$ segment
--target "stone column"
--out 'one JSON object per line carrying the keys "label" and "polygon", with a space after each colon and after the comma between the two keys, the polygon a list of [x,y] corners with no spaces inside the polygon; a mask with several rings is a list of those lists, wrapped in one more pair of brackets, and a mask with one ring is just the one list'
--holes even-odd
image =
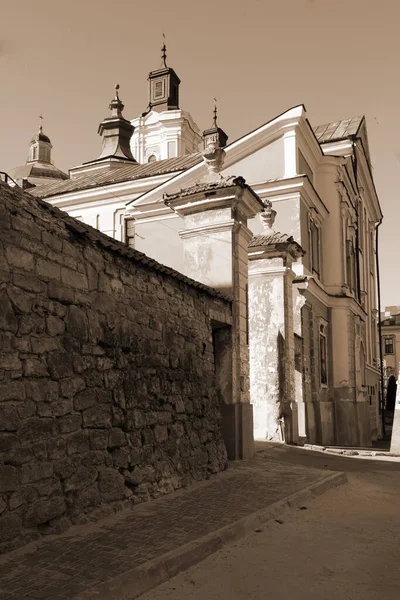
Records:
{"label": "stone column", "polygon": [[250,393],[253,406],[256,439],[294,443],[298,442],[297,405],[295,399],[293,309],[293,300],[292,287],[294,274],[291,268],[292,263],[304,253],[300,246],[289,236],[275,232],[271,229],[276,214],[269,202],[262,214],[265,227],[265,234],[254,236],[249,245],[249,328],[250,350]]}
{"label": "stone column", "polygon": [[[183,241],[184,253],[185,275],[217,289],[232,298],[232,326],[230,332],[218,333],[218,329],[221,324],[215,323],[215,328],[218,334],[214,349],[219,355],[215,360],[224,364],[225,385],[221,380],[218,387],[222,395],[222,410],[225,441],[229,459],[250,458],[254,453],[252,407],[250,403],[249,385],[247,311],[248,261],[247,247],[252,235],[247,226],[247,219],[256,215],[262,208],[262,203],[258,197],[245,182],[243,178],[230,177],[201,183],[173,195],[167,196],[164,202],[184,218],[184,230],[179,233]],[[231,350],[227,349],[226,335],[231,342]]]}

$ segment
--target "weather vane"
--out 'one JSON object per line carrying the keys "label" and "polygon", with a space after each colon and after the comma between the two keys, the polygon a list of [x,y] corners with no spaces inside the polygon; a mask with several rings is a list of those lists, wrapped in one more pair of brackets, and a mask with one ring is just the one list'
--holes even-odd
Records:
{"label": "weather vane", "polygon": [[43,118],[42,114],[39,115],[40,123],[40,132],[41,130],[42,132]]}

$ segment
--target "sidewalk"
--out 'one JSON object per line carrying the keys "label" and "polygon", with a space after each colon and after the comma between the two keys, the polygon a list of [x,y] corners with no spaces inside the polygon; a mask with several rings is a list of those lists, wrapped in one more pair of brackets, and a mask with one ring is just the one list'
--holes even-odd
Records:
{"label": "sidewalk", "polygon": [[46,539],[36,546],[32,545],[0,557],[0,600],[92,600],[125,600],[132,599],[199,561],[228,543],[240,538],[267,520],[281,516],[287,510],[299,507],[310,498],[346,481],[344,474],[280,462],[275,459],[272,445],[256,455],[253,460],[230,463],[229,469],[205,482],[196,483],[189,488],[136,507],[128,512],[118,514],[95,524],[73,527],[65,534]]}

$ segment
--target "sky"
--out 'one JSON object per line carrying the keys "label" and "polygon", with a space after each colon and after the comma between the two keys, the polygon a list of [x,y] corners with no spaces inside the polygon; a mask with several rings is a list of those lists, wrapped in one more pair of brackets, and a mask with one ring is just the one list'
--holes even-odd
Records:
{"label": "sky", "polygon": [[295,105],[304,104],[312,126],[362,114],[366,116],[374,178],[384,217],[380,230],[381,305],[400,305],[400,280],[397,261],[400,256],[400,228],[398,204],[400,200],[400,0],[200,0],[154,0],[147,2],[132,0],[2,0],[0,27],[0,66],[1,98],[0,171],[6,171],[26,162],[30,138],[38,131],[40,113],[44,118],[42,127],[53,143],[52,159],[62,171],[98,156],[102,142],[97,133],[98,123],[107,116],[116,83],[120,84],[120,97],[125,104],[124,117],[132,119],[145,110],[148,102],[147,72],[159,67],[163,31],[166,36],[168,61],[181,78],[180,106],[191,113],[201,130],[211,126],[214,95],[218,100],[219,124],[227,133],[231,142]]}

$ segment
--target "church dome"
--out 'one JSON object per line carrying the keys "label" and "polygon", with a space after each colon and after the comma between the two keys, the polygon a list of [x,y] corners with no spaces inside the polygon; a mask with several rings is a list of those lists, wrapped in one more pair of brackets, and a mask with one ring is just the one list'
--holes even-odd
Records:
{"label": "church dome", "polygon": [[40,141],[45,142],[50,144],[51,142],[48,136],[42,133],[42,131],[39,131],[39,133],[35,134],[32,138],[30,142],[31,144]]}

